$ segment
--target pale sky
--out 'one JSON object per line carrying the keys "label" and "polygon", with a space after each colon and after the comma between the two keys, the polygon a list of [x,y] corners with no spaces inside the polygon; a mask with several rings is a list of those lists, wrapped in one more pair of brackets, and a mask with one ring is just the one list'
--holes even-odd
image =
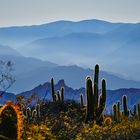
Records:
{"label": "pale sky", "polygon": [[0,26],[6,26],[25,25],[29,25],[46,23],[59,20],[70,20],[77,21],[87,19],[100,19],[113,22],[140,22],[140,0],[0,0]]}

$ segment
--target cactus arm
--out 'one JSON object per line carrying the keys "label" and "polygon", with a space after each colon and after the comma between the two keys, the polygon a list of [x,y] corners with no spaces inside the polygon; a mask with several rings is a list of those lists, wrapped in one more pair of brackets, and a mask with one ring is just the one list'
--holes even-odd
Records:
{"label": "cactus arm", "polygon": [[117,102],[117,118],[119,122],[120,120],[121,115],[120,108],[120,102]]}
{"label": "cactus arm", "polygon": [[134,111],[130,110],[130,114],[134,117],[135,117],[137,113],[136,110],[136,106],[135,104],[133,110]]}
{"label": "cactus arm", "polygon": [[95,66],[94,75],[94,109],[96,110],[94,110],[96,113],[98,106],[98,92],[99,92],[98,88],[98,84],[99,72],[99,65],[96,64]]}
{"label": "cactus arm", "polygon": [[99,118],[100,116],[103,112],[105,107],[106,101],[106,83],[104,79],[102,81],[102,90],[99,101],[98,108],[98,112],[96,117]]}
{"label": "cactus arm", "polygon": [[61,101],[61,97],[59,89],[57,92],[58,101]]}
{"label": "cactus arm", "polygon": [[86,98],[87,102],[86,109],[86,117],[85,122],[92,121],[93,120],[94,106],[93,101],[94,103],[93,90],[92,85],[92,81],[89,76],[88,78],[87,76],[86,81]]}

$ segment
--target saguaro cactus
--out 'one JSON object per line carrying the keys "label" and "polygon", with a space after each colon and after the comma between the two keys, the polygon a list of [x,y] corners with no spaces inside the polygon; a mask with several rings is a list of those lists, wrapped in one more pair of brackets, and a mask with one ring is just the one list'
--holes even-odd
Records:
{"label": "saguaro cactus", "polygon": [[140,120],[140,103],[138,103],[138,117]]}
{"label": "saguaro cactus", "polygon": [[86,118],[85,122],[91,121],[95,118],[93,118],[94,112],[94,98],[93,94],[92,81],[89,76],[88,78],[87,76],[86,83],[86,100],[87,104],[86,107]]}
{"label": "saguaro cactus", "polygon": [[62,87],[61,90],[61,101],[64,101],[64,87]]}
{"label": "saguaro cactus", "polygon": [[129,116],[129,111],[127,107],[127,97],[128,96],[124,95],[122,100],[123,106],[123,114],[126,118],[127,117]]}
{"label": "saguaro cactus", "polygon": [[39,119],[41,115],[40,112],[41,112],[40,109],[40,104],[37,104],[36,106],[37,116]]}
{"label": "saguaro cactus", "polygon": [[83,95],[82,93],[80,96],[80,102],[82,108],[84,106]]}
{"label": "saguaro cactus", "polygon": [[113,116],[113,120],[118,122],[119,121],[120,121],[121,112],[120,111],[120,102],[117,102],[117,104],[114,104],[112,108]]}
{"label": "saguaro cactus", "polygon": [[51,82],[52,95],[53,103],[55,100],[55,94],[54,83],[54,79],[52,77]]}
{"label": "saguaro cactus", "polygon": [[29,107],[27,107],[26,112],[26,118],[28,122],[31,120],[32,115],[31,108]]}
{"label": "saguaro cactus", "polygon": [[[106,83],[104,79],[102,81],[102,88],[100,98],[99,95],[98,83],[99,71],[99,65],[96,65],[95,68],[94,76],[94,80],[93,82],[89,76],[86,79],[86,96],[87,94],[86,98],[87,100],[86,117],[85,122],[91,121],[95,121],[98,122],[101,115],[105,107],[106,99]],[[99,100],[98,98],[99,96]]]}
{"label": "saguaro cactus", "polygon": [[59,89],[57,92],[58,101],[61,101],[61,97]]}
{"label": "saguaro cactus", "polygon": [[120,109],[120,102],[118,100],[117,105],[117,121],[120,121],[121,114]]}
{"label": "saguaro cactus", "polygon": [[130,110],[130,114],[134,117],[136,117],[137,113],[136,109],[136,105],[135,104],[133,110],[134,111]]}
{"label": "saguaro cactus", "polygon": [[117,115],[117,105],[115,103],[112,108],[113,116],[113,120],[116,121],[118,120]]}

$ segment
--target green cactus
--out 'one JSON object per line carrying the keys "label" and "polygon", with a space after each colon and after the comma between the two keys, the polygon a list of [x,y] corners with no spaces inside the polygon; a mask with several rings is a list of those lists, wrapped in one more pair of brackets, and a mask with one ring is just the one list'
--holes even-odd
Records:
{"label": "green cactus", "polygon": [[61,101],[61,97],[59,89],[57,92],[57,97],[58,101]]}
{"label": "green cactus", "polygon": [[86,122],[91,121],[95,118],[93,118],[94,110],[94,98],[93,94],[92,81],[90,77],[87,77],[86,80],[86,104],[87,102],[86,109],[86,117],[85,122],[88,123]]}
{"label": "green cactus", "polygon": [[134,117],[136,117],[137,113],[136,109],[136,105],[135,104],[133,110],[134,111],[130,110],[130,114]]}
{"label": "green cactus", "polygon": [[140,103],[138,103],[138,117],[140,120]]}
{"label": "green cactus", "polygon": [[[91,121],[95,121],[98,122],[100,117],[101,116],[103,111],[105,107],[106,99],[106,83],[104,79],[102,81],[102,87],[101,94],[98,101],[99,92],[98,94],[99,91],[98,88],[99,67],[97,64],[95,67],[94,79],[94,83],[89,76],[88,78],[87,76],[86,81],[86,98],[87,102],[86,113],[86,117],[85,122]],[[93,88],[94,86],[94,90]]]}
{"label": "green cactus", "polygon": [[112,108],[113,116],[113,120],[117,122],[121,121],[120,120],[121,113],[120,110],[120,102],[117,102],[117,104],[114,104]]}
{"label": "green cactus", "polygon": [[117,109],[117,105],[115,103],[112,108],[113,116],[113,120],[116,121],[118,120],[118,117],[117,112],[118,114]]}
{"label": "green cactus", "polygon": [[35,108],[32,112],[32,120],[35,122],[37,118],[37,110]]}
{"label": "green cactus", "polygon": [[31,121],[36,121],[37,118],[38,120],[41,116],[40,111],[41,113],[40,108],[40,104],[37,104],[34,110],[33,110],[29,107],[27,107],[26,112],[26,118],[28,123]]}
{"label": "green cactus", "polygon": [[52,95],[53,102],[55,102],[55,94],[54,83],[54,79],[52,77],[51,82]]}
{"label": "green cactus", "polygon": [[37,116],[39,119],[41,115],[40,114],[41,110],[40,112],[40,104],[37,104],[36,106]]}
{"label": "green cactus", "polygon": [[129,111],[127,107],[127,96],[125,94],[122,99],[123,107],[123,116],[128,117],[129,115]]}
{"label": "green cactus", "polygon": [[61,101],[64,101],[64,87],[62,87],[61,90]]}
{"label": "green cactus", "polygon": [[119,122],[120,120],[121,115],[120,108],[120,102],[118,100],[117,105],[117,118]]}
{"label": "green cactus", "polygon": [[54,101],[55,103],[58,99],[57,94],[55,94],[54,97]]}
{"label": "green cactus", "polygon": [[32,112],[30,107],[27,107],[26,112],[26,117],[28,124],[30,121],[32,116]]}
{"label": "green cactus", "polygon": [[80,102],[82,108],[84,106],[83,95],[82,93],[80,96]]}

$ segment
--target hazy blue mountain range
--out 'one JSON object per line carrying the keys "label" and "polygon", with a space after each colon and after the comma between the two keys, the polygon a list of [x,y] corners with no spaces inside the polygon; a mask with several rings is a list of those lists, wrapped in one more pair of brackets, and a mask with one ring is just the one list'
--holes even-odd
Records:
{"label": "hazy blue mountain range", "polygon": [[[40,84],[44,83],[48,80],[48,83],[53,76],[57,83],[60,79],[65,79],[66,83],[71,87],[75,89],[76,88],[84,87],[85,85],[85,79],[87,75],[93,76],[93,69],[88,69],[79,67],[75,65],[67,66],[61,66],[47,61],[43,61],[38,59],[29,57],[25,57],[16,52],[15,50],[9,47],[7,47],[7,51],[3,51],[6,53],[2,53],[3,49],[0,48],[0,53],[1,51],[2,55],[0,55],[0,60],[4,60],[7,61],[11,60],[14,65],[14,69],[13,74],[16,78],[16,81],[9,90],[9,92],[19,93],[25,91],[29,90]],[[123,77],[123,76],[116,74],[108,72],[102,71],[101,69],[100,76],[100,80],[104,77],[107,81],[107,88],[109,89],[128,88],[139,88],[140,82],[132,80],[128,80]],[[9,51],[11,51],[11,55],[10,56]]]}
{"label": "hazy blue mountain range", "polygon": [[78,22],[66,21],[61,20],[63,21],[58,21],[51,23],[40,25],[27,26],[17,27],[10,27],[0,28],[0,42],[4,44],[8,44],[13,46],[13,45],[17,46],[19,45],[23,45],[23,43],[27,43],[30,41],[41,38],[48,37],[62,36],[75,32],[85,32],[100,33],[104,33],[112,30],[120,26],[122,24],[120,23],[115,24],[104,21],[96,20],[86,20]]}
{"label": "hazy blue mountain range", "polygon": [[92,68],[95,63],[99,63],[106,71],[110,71],[121,74],[130,79],[136,80],[140,81],[140,77],[139,73],[140,69],[140,61],[139,63],[140,55],[139,56],[140,48],[140,23],[133,24],[131,23],[112,23],[100,20],[94,20],[86,20],[77,22],[67,21],[58,21],[46,24],[40,25],[29,26],[19,27],[14,27],[0,28],[0,43],[6,45],[12,46],[12,47],[17,49],[21,54],[25,56],[38,58],[40,59],[47,60],[60,65],[78,65],[82,67],[88,67]]}
{"label": "hazy blue mountain range", "polygon": [[[9,48],[9,52],[5,53],[0,46],[0,57],[3,59],[12,59],[15,64],[15,72],[17,76],[17,86],[16,84],[12,87],[11,91],[17,92],[24,91],[32,88],[37,85],[46,81],[49,81],[52,76],[55,77],[56,81],[60,79],[65,79],[70,86],[74,88],[78,88],[84,85],[84,80],[87,74],[91,74],[92,76],[92,71],[86,68],[90,67],[92,69],[97,62],[103,70],[109,72],[109,76],[106,73],[105,75],[101,74],[105,78],[107,78],[108,84],[108,89],[124,88],[122,87],[128,88],[133,87],[138,88],[140,79],[139,70],[140,72],[140,63],[139,61],[140,57],[139,52],[140,38],[140,24],[122,23],[112,23],[104,21],[98,20],[86,20],[78,22],[64,21],[59,21],[51,23],[41,25],[18,27],[14,27],[0,28],[0,44],[5,44],[4,49]],[[13,50],[6,46],[8,45],[15,49]],[[72,66],[65,66],[63,65],[74,65]],[[118,74],[122,75],[124,76],[118,76]],[[73,79],[77,76],[76,80]],[[46,60],[44,61],[38,59],[40,59]],[[74,66],[76,65],[81,67]],[[80,68],[82,67],[86,69]],[[49,61],[51,62],[44,62]]]}
{"label": "hazy blue mountain range", "polygon": [[3,55],[9,55],[20,56],[21,54],[14,49],[8,46],[2,45],[0,43],[0,56]]}
{"label": "hazy blue mountain range", "polygon": [[[118,101],[122,101],[122,97],[123,95],[127,95],[128,99],[128,102],[129,108],[132,108],[133,105],[139,102],[140,96],[140,89],[133,89],[135,88],[126,89],[122,88],[124,89],[111,90],[107,90],[107,102],[106,109],[109,113],[110,112],[113,104]],[[40,99],[51,100],[51,86],[49,82],[47,82],[41,85],[38,85],[38,86],[29,91],[24,92],[17,95],[22,95],[28,98],[32,96],[33,94],[37,96],[36,97]],[[82,93],[84,96],[84,103],[86,98],[85,93],[85,89],[83,88],[78,89],[74,89],[66,85],[67,84],[63,81],[65,80],[60,80],[59,82],[55,84],[55,89],[56,91],[60,89],[62,86],[65,87],[65,99],[73,99],[79,102],[80,102],[80,94]],[[14,94],[10,93],[5,93],[3,97],[1,98],[0,103],[2,104],[6,102],[7,100],[11,100],[15,101],[16,100],[16,96]]]}

